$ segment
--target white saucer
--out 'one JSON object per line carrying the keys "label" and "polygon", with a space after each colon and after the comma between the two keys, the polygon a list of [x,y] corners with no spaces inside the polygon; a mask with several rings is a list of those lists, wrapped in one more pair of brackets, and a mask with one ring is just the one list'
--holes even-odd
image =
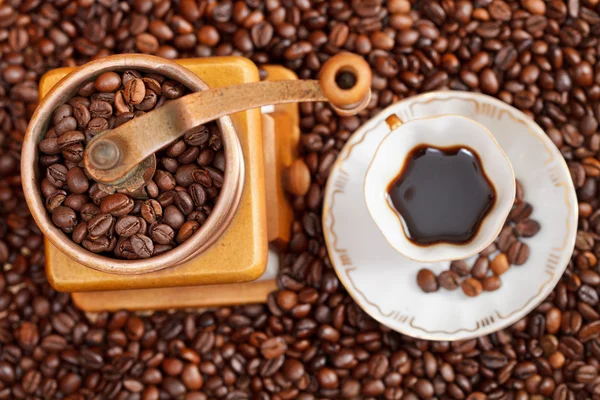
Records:
{"label": "white saucer", "polygon": [[[555,286],[570,260],[575,241],[578,213],[576,195],[567,165],[558,150],[534,121],[513,107],[486,95],[468,92],[440,91],[412,97],[391,105],[356,131],[343,148],[330,174],[324,199],[323,228],[331,261],[340,279],[356,302],[376,320],[399,332],[418,338],[433,340],[460,340],[489,334],[516,322],[543,301]],[[421,264],[403,257],[390,246],[369,215],[363,193],[365,174],[379,144],[390,131],[384,119],[395,112],[402,121],[442,114],[458,114],[478,121],[489,129],[511,161],[516,177],[523,185],[526,201],[534,206],[532,218],[540,222],[542,228],[535,237],[523,240],[530,246],[530,257],[523,266],[514,266],[502,276],[502,287],[494,292],[484,292],[476,298],[467,298],[461,290],[449,291],[442,289],[434,293],[423,293],[416,283],[416,273],[425,266],[438,273],[448,268],[449,262]]]}

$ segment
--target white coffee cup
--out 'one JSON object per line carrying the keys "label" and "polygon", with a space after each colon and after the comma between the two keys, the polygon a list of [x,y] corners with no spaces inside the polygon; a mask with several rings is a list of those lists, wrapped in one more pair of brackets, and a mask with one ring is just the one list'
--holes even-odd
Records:
{"label": "white coffee cup", "polygon": [[[365,202],[372,218],[387,241],[394,249],[407,258],[424,263],[465,259],[483,250],[495,240],[501,230],[514,202],[516,183],[511,163],[489,130],[479,123],[466,117],[455,115],[441,115],[439,116],[417,119],[402,123],[394,115],[387,119],[393,129],[380,144],[366,173],[364,189]],[[437,148],[464,146],[473,150],[479,157],[483,171],[489,180],[496,193],[495,203],[483,218],[478,229],[473,237],[465,243],[458,244],[443,242],[427,245],[419,245],[410,240],[409,235],[398,212],[388,201],[388,186],[398,175],[411,151],[416,147],[426,145]]]}

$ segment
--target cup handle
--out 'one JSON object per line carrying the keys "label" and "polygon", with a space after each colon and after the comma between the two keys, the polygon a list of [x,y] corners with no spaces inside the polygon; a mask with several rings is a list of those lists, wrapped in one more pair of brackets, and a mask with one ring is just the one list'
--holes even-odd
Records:
{"label": "cup handle", "polygon": [[393,130],[399,127],[403,124],[403,122],[396,114],[392,114],[386,118],[385,121],[390,129],[391,130]]}

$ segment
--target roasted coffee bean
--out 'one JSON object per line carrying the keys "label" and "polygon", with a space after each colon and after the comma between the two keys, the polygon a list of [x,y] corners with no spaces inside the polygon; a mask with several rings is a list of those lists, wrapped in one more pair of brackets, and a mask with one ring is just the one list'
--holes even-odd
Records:
{"label": "roasted coffee bean", "polygon": [[594,380],[598,375],[596,367],[592,365],[583,365],[579,367],[575,373],[575,381],[582,383],[588,383]]}
{"label": "roasted coffee bean", "polygon": [[221,188],[223,184],[224,178],[224,174],[219,170],[215,168],[209,167],[205,167],[205,169],[210,177],[212,181],[212,184],[217,188]]}
{"label": "roasted coffee bean", "polygon": [[156,244],[155,243],[154,248],[153,256],[157,256],[168,252],[172,250],[175,247],[172,245],[166,245]]}
{"label": "roasted coffee bean", "polygon": [[98,213],[100,212],[100,209],[95,204],[91,203],[86,203],[88,204],[83,205],[80,212],[81,213],[81,217],[83,221],[88,221],[92,218]]}
{"label": "roasted coffee bean", "polygon": [[197,207],[201,206],[205,204],[207,200],[207,196],[204,187],[200,184],[195,183],[189,186],[189,193],[194,203]]}
{"label": "roasted coffee bean", "polygon": [[185,187],[191,186],[190,185],[195,182],[194,176],[196,175],[197,171],[200,171],[196,165],[192,164],[184,165],[179,167],[175,173],[175,178],[177,185]]}
{"label": "roasted coffee bean", "polygon": [[187,220],[193,220],[197,222],[201,225],[206,221],[208,217],[206,213],[202,211],[194,211],[187,216]]}
{"label": "roasted coffee bean", "polygon": [[304,365],[300,362],[292,358],[288,358],[284,363],[282,367],[282,372],[285,378],[292,382],[296,382],[300,380],[304,376],[305,370]]}
{"label": "roasted coffee bean", "polygon": [[63,104],[59,106],[55,110],[52,122],[55,125],[59,122],[64,118],[70,117],[73,113],[73,108],[71,105],[67,104]]}
{"label": "roasted coffee bean", "polygon": [[88,226],[87,222],[82,222],[77,225],[73,230],[72,234],[72,238],[74,242],[79,244],[87,237],[88,233]]}
{"label": "roasted coffee bean", "polygon": [[131,215],[126,215],[128,216],[123,216],[119,218],[115,224],[115,231],[119,236],[128,238],[137,233],[140,232],[141,223],[139,218]]}
{"label": "roasted coffee bean", "polygon": [[180,228],[176,238],[178,243],[182,243],[189,239],[200,227],[200,225],[195,221],[187,221]]}
{"label": "roasted coffee bean", "polygon": [[168,191],[174,189],[177,184],[172,174],[168,172],[160,170],[157,170],[154,176],[154,180],[159,189],[163,191]]}
{"label": "roasted coffee bean", "polygon": [[185,141],[181,140],[179,140],[171,145],[167,148],[166,153],[167,157],[172,157],[176,158],[180,156],[187,148]]}
{"label": "roasted coffee bean", "polygon": [[578,334],[579,339],[584,343],[588,342],[597,338],[600,337],[600,321],[595,321],[583,326],[579,331]]}
{"label": "roasted coffee bean", "polygon": [[89,135],[92,137],[101,132],[105,130],[109,129],[109,125],[108,121],[104,118],[94,117],[88,122],[86,130],[86,136]]}
{"label": "roasted coffee bean", "polygon": [[91,252],[96,253],[100,253],[108,250],[110,245],[110,240],[107,236],[102,236],[94,240],[90,238],[84,239],[81,243],[83,247]]}
{"label": "roasted coffee bean", "polygon": [[116,217],[126,215],[132,210],[134,206],[134,202],[132,198],[124,194],[117,193],[117,194],[108,195],[101,201],[100,206],[100,211],[104,213],[109,213]]}
{"label": "roasted coffee bean", "polygon": [[163,212],[162,207],[158,201],[153,199],[145,201],[141,207],[140,213],[143,219],[149,224],[154,223],[158,221],[162,218]]}
{"label": "roasted coffee bean", "polygon": [[498,20],[507,21],[511,20],[512,12],[510,6],[502,0],[494,0],[489,6],[488,11],[491,17]]}
{"label": "roasted coffee bean", "polygon": [[499,276],[506,272],[509,269],[510,265],[508,258],[505,253],[500,253],[492,260],[491,265],[491,269],[493,273],[497,276]]}
{"label": "roasted coffee bean", "polygon": [[[208,148],[204,148],[199,154],[197,161],[198,164],[203,167],[207,166],[211,164],[215,158],[215,153],[212,149]],[[220,167],[217,168],[221,169]]]}
{"label": "roasted coffee bean", "polygon": [[148,237],[142,234],[134,234],[130,239],[131,244],[136,255],[141,258],[147,258],[151,257],[154,250],[154,246],[152,240]]}
{"label": "roasted coffee bean", "polygon": [[69,131],[74,131],[77,127],[77,120],[73,117],[70,116],[68,117],[63,118],[55,124],[53,128],[55,132],[55,134],[59,137],[65,133]]}
{"label": "roasted coffee bean", "polygon": [[173,99],[181,97],[184,94],[185,90],[184,86],[178,82],[169,80],[162,84],[162,92],[167,99]]}
{"label": "roasted coffee bean", "polygon": [[486,277],[488,271],[489,265],[489,259],[486,257],[479,257],[475,262],[471,270],[471,275],[475,278],[480,280]]}
{"label": "roasted coffee bean", "polygon": [[186,215],[190,214],[194,209],[194,202],[192,198],[188,192],[184,191],[179,191],[176,193],[175,204],[179,209],[182,212]]}
{"label": "roasted coffee bean", "polygon": [[497,245],[499,250],[504,252],[507,251],[510,247],[517,239],[514,234],[514,230],[512,226],[508,225],[502,229],[500,234],[497,240]]}
{"label": "roasted coffee bean", "polygon": [[186,144],[190,146],[202,146],[207,143],[210,137],[209,129],[204,125],[202,125],[190,131],[189,131],[184,134],[183,139]]}
{"label": "roasted coffee bean", "polygon": [[130,240],[130,238],[120,237],[118,240],[114,250],[114,254],[120,258],[129,259],[138,259],[138,257],[133,250]]}
{"label": "roasted coffee bean", "polygon": [[159,195],[160,191],[158,187],[154,181],[150,180],[146,184],[144,188],[149,198],[155,198]]}
{"label": "roasted coffee bean", "polygon": [[509,360],[507,356],[499,351],[487,351],[482,354],[481,359],[482,364],[487,368],[492,369],[498,369],[503,367],[507,364]]}
{"label": "roasted coffee bean", "polygon": [[126,118],[122,118],[123,114],[127,114],[131,113],[132,109],[131,105],[126,102],[124,95],[122,90],[115,92],[115,110],[118,118],[122,120],[117,119],[116,126],[120,126],[123,122],[124,123]]}
{"label": "roasted coffee bean", "polygon": [[80,143],[85,140],[85,136],[81,131],[72,130],[64,133],[57,138],[57,143],[59,148],[63,149],[74,144]]}
{"label": "roasted coffee bean", "polygon": [[164,169],[172,174],[176,172],[176,171],[179,166],[179,164],[176,159],[168,157],[163,157],[160,161],[160,162]]}
{"label": "roasted coffee bean", "polygon": [[58,190],[46,198],[46,209],[50,212],[52,213],[56,208],[62,205],[67,196],[66,192],[62,190]]}
{"label": "roasted coffee bean", "polygon": [[491,243],[493,244],[488,245],[485,249],[480,252],[480,255],[486,257],[488,257],[493,254],[498,250],[496,243]]}
{"label": "roasted coffee bean", "polygon": [[58,188],[65,186],[67,179],[67,175],[68,171],[67,167],[61,164],[54,164],[47,168],[46,173],[46,177],[51,184]]}
{"label": "roasted coffee bean", "polygon": [[476,279],[472,278],[468,278],[462,282],[462,287],[464,294],[470,297],[474,297],[479,295],[483,289],[481,282]]}
{"label": "roasted coffee bean", "polygon": [[530,216],[533,210],[532,206],[529,203],[523,202],[514,205],[509,214],[508,220],[517,222]]}
{"label": "roasted coffee bean", "polygon": [[98,214],[91,219],[87,222],[88,228],[88,235],[90,239],[96,239],[107,234],[114,224],[114,217],[110,214],[105,213],[101,214]]}
{"label": "roasted coffee bean", "polygon": [[451,263],[450,268],[452,271],[456,272],[459,276],[463,277],[468,275],[469,274],[471,269],[467,263],[465,261],[461,260],[456,260]]}
{"label": "roasted coffee bean", "polygon": [[108,93],[116,91],[121,85],[121,77],[117,73],[110,71],[101,74],[97,77],[94,83],[96,89],[101,92],[106,92]]}
{"label": "roasted coffee bean", "polygon": [[89,107],[90,113],[92,118],[103,118],[107,119],[112,115],[113,111],[111,104],[108,101],[96,100],[92,101]]}
{"label": "roasted coffee bean", "polygon": [[38,146],[40,151],[45,154],[52,155],[56,155],[61,153],[61,149],[58,144],[58,140],[55,136],[51,138],[46,138],[41,141]]}
{"label": "roasted coffee bean", "polygon": [[70,208],[62,206],[58,206],[52,214],[52,222],[60,228],[65,229],[73,228],[77,223],[77,217],[75,211]]}
{"label": "roasted coffee bean", "polygon": [[272,359],[278,357],[284,353],[287,349],[287,345],[285,341],[282,337],[275,337],[268,339],[261,344],[260,349],[261,353],[265,359]]}
{"label": "roasted coffee bean", "polygon": [[99,101],[108,103],[112,105],[114,102],[114,93],[96,93],[90,96],[90,102],[91,100],[90,106],[95,101]]}
{"label": "roasted coffee bean", "polygon": [[143,101],[146,94],[146,88],[144,83],[141,79],[135,78],[130,80],[124,85],[123,96],[126,102],[133,105],[137,105]]}
{"label": "roasted coffee bean", "polygon": [[130,80],[136,78],[142,78],[142,74],[139,72],[135,70],[130,70],[125,70],[122,75],[122,83],[125,84]]}
{"label": "roasted coffee bean", "polygon": [[427,269],[420,269],[417,275],[417,284],[423,291],[428,293],[437,291],[439,287],[437,279],[435,275],[431,270]]}
{"label": "roasted coffee bean", "polygon": [[[194,168],[191,175],[194,182],[199,182],[202,186],[206,187],[210,187],[213,185],[213,181],[208,171],[204,169],[198,169]],[[188,182],[187,178],[184,179],[180,179],[181,181]],[[189,186],[184,184],[183,184],[183,186]]]}
{"label": "roasted coffee bean", "polygon": [[154,108],[155,108],[158,102],[158,96],[154,91],[150,90],[146,90],[146,92],[143,101],[138,104],[135,105],[135,109],[136,109],[140,111],[150,111]]}
{"label": "roasted coffee bean", "polygon": [[484,278],[482,282],[483,289],[486,291],[494,291],[500,288],[501,284],[501,279],[497,276],[491,276]]}
{"label": "roasted coffee bean", "polygon": [[[149,75],[147,76],[142,78],[142,80],[147,90],[152,90],[155,94],[160,95],[161,93],[161,87],[160,83],[157,79],[153,78]],[[155,21],[158,22],[160,21]]]}
{"label": "roasted coffee bean", "polygon": [[83,207],[83,206],[89,202],[89,197],[85,194],[76,194],[72,193],[67,196],[64,200],[63,206],[64,205],[80,213]]}
{"label": "roasted coffee bean", "polygon": [[586,270],[581,270],[579,273],[579,277],[582,283],[584,283],[592,286],[596,286],[600,285],[600,274],[594,271],[589,269],[584,269]]}
{"label": "roasted coffee bean", "polygon": [[540,224],[536,221],[528,218],[520,221],[516,223],[515,228],[515,233],[520,236],[525,237],[531,237],[535,235],[540,229]]}
{"label": "roasted coffee bean", "polygon": [[117,127],[135,118],[135,114],[132,112],[127,111],[120,113],[115,119],[115,127]]}
{"label": "roasted coffee bean", "polygon": [[66,180],[67,186],[70,192],[78,194],[86,193],[89,187],[89,182],[87,177],[82,169],[78,167],[74,167],[69,170],[66,175]]}
{"label": "roasted coffee bean", "polygon": [[[175,196],[178,194],[173,190],[169,190],[168,192],[164,192],[159,194],[156,199],[160,204],[164,208],[169,206],[173,204],[175,204]],[[141,208],[141,203],[140,206]]]}
{"label": "roasted coffee bean", "polygon": [[164,208],[163,215],[163,222],[170,226],[174,229],[179,230],[185,221],[185,216],[175,205],[170,205]]}
{"label": "roasted coffee bean", "polygon": [[510,247],[507,254],[508,258],[510,264],[515,265],[523,265],[527,260],[529,256],[529,246],[526,244],[519,241],[515,241]]}
{"label": "roasted coffee bean", "polygon": [[80,143],[75,144],[69,145],[63,148],[61,153],[65,160],[74,163],[80,163],[83,159],[84,146]]}
{"label": "roasted coffee bean", "polygon": [[596,306],[599,301],[599,297],[597,291],[589,285],[583,284],[579,289],[577,293],[580,300],[592,306]]}
{"label": "roasted coffee bean", "polygon": [[189,164],[195,161],[199,154],[200,150],[196,147],[190,147],[187,149],[180,155],[177,158],[178,161],[183,164]]}
{"label": "roasted coffee bean", "polygon": [[441,273],[438,277],[438,281],[440,286],[445,289],[449,290],[453,290],[457,289],[460,285],[460,278],[459,274],[455,272],[450,270],[451,271],[445,271]]}
{"label": "roasted coffee bean", "polygon": [[156,243],[165,245],[169,244],[173,241],[175,234],[173,228],[166,224],[158,224],[150,227],[150,236]]}

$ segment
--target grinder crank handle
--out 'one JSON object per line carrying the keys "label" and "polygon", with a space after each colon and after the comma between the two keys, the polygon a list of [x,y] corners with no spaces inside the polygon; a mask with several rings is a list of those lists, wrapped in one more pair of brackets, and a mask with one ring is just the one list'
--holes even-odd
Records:
{"label": "grinder crank handle", "polygon": [[369,104],[372,73],[365,59],[350,53],[343,53],[333,57],[324,64],[319,81],[313,80],[266,81],[211,89],[190,94],[172,101],[153,111],[133,119],[114,129],[103,132],[92,139],[85,150],[84,159],[85,167],[91,178],[100,183],[109,184],[120,180],[145,159],[174,141],[192,129],[220,117],[234,113],[267,105],[297,102],[329,101],[339,115],[353,115],[364,109]]}

